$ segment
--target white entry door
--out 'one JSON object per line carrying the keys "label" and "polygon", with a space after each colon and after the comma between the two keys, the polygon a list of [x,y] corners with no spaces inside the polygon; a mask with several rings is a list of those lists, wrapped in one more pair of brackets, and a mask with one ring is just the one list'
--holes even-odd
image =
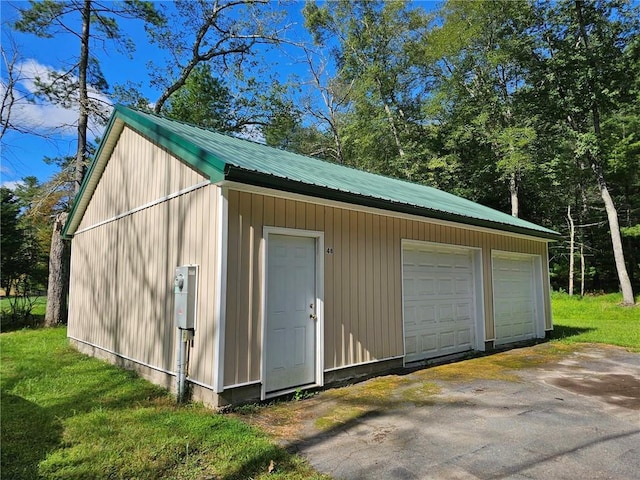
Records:
{"label": "white entry door", "polygon": [[504,253],[494,253],[492,260],[493,264],[493,285],[495,332],[495,344],[505,344],[530,339],[536,337],[536,320],[538,316],[536,300],[537,287],[534,272],[534,256],[529,256]]}
{"label": "white entry door", "polygon": [[470,350],[475,346],[475,320],[476,316],[475,293],[474,255],[471,250],[462,248],[432,245],[406,245],[403,251],[403,295],[405,363]]}
{"label": "white entry door", "polygon": [[274,234],[270,234],[268,240],[267,281],[265,367],[265,389],[267,393],[308,385],[316,382],[316,280],[316,238]]}

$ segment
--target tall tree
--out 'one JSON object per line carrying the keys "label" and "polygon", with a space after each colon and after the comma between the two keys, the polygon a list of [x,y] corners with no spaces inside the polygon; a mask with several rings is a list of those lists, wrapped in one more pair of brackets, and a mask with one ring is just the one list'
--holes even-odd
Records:
{"label": "tall tree", "polygon": [[342,84],[350,86],[349,98],[353,106],[353,114],[343,134],[356,165],[369,170],[407,178],[412,176],[415,162],[421,157],[420,144],[414,140],[422,134],[418,119],[421,96],[424,90],[410,57],[404,49],[410,41],[419,39],[428,19],[423,10],[404,1],[343,1],[320,4],[308,2],[305,7],[305,24],[312,34],[317,45],[333,50],[338,75]]}
{"label": "tall tree", "polygon": [[[10,315],[14,321],[19,321],[24,325],[24,321],[30,318],[34,302],[32,296],[35,290],[41,289],[44,285],[46,280],[46,265],[44,251],[38,238],[36,230],[30,222],[25,220],[24,209],[19,197],[9,189],[1,187],[2,207],[1,218],[2,222],[0,280],[0,284],[9,298],[9,303],[11,308]],[[3,311],[3,315],[9,313]]]}
{"label": "tall tree", "polygon": [[539,7],[538,46],[533,52],[532,83],[541,111],[563,122],[574,139],[574,153],[576,160],[590,168],[605,209],[618,279],[624,304],[634,304],[634,297],[625,262],[618,213],[608,180],[614,158],[621,158],[608,149],[607,131],[602,127],[628,105],[638,99],[632,96],[638,60],[637,52],[630,47],[640,32],[638,7],[626,1],[597,1],[565,0],[552,4],[544,4]]}
{"label": "tall tree", "polygon": [[[332,159],[338,163],[345,164],[347,160],[344,153],[343,138],[344,119],[351,106],[350,96],[353,82],[345,83],[339,75],[331,76],[328,71],[329,69],[330,59],[309,49],[305,49],[305,61],[310,78],[305,84],[313,91],[301,99],[301,106],[302,114],[311,119],[313,127],[319,132],[325,131],[331,139],[331,143],[321,142],[322,147],[315,149],[315,155]],[[327,135],[319,137],[324,139]]]}
{"label": "tall tree", "polygon": [[[166,68],[158,68],[152,80],[153,84],[161,89],[161,93],[154,106],[155,113],[160,113],[173,94],[183,87],[194,70],[199,65],[205,63],[211,64],[214,78],[233,77],[244,80],[249,68],[255,65],[258,46],[277,45],[285,41],[285,34],[289,27],[284,21],[283,13],[274,8],[269,0],[230,0],[210,2],[205,0],[179,0],[173,3],[178,15],[172,16],[175,21],[150,31],[151,39],[170,54],[171,59]],[[184,32],[194,32],[194,36],[184,34]]]}
{"label": "tall tree", "polygon": [[23,77],[18,64],[19,55],[18,48],[13,38],[3,26],[2,31],[5,38],[0,46],[0,52],[2,59],[3,66],[2,71],[2,103],[0,107],[0,140],[4,137],[5,133],[10,130],[18,130],[13,121],[13,111],[16,103],[20,101],[23,94],[16,89]]}
{"label": "tall tree", "polygon": [[[63,1],[45,0],[41,2],[30,0],[28,8],[19,8],[19,20],[15,24],[15,29],[46,38],[62,33],[75,35],[80,42],[79,54],[75,62],[61,74],[53,72],[48,79],[38,79],[40,94],[53,102],[78,109],[77,144],[75,163],[75,192],[79,191],[85,173],[89,155],[87,133],[90,115],[95,115],[98,119],[105,120],[105,106],[89,94],[90,87],[99,91],[107,89],[107,83],[102,73],[96,56],[92,53],[91,40],[114,41],[128,52],[133,46],[119,30],[117,19],[139,19],[158,25],[162,24],[163,19],[157,12],[152,3],[135,0],[113,3],[94,0],[77,0]],[[68,267],[70,250],[59,235],[66,219],[65,214],[60,214],[55,223],[49,269],[49,289],[45,322],[50,325],[66,322],[66,297],[68,289]]]}
{"label": "tall tree", "polygon": [[20,258],[17,254],[21,247],[23,239],[23,232],[19,222],[20,206],[19,201],[11,190],[2,186],[0,190],[1,204],[2,208],[0,217],[2,234],[0,237],[1,243],[0,254],[1,258],[0,273],[0,285],[4,290],[6,295],[10,295],[11,287],[15,278],[20,275],[22,266]]}
{"label": "tall tree", "polygon": [[[520,97],[521,90],[526,86],[526,70],[519,59],[522,50],[530,41],[526,32],[532,17],[532,8],[527,1],[486,1],[472,2],[449,0],[438,12],[438,21],[416,48],[414,54],[423,65],[427,77],[432,78],[436,94],[431,97],[431,111],[448,124],[449,134],[459,138],[452,144],[454,152],[459,148],[456,144],[460,139],[477,144],[478,156],[492,165],[496,173],[506,184],[509,195],[511,214],[517,218],[520,214],[520,189],[523,178],[533,167],[533,153],[537,132]],[[458,159],[464,162],[469,159]]]}
{"label": "tall tree", "polygon": [[232,106],[233,99],[230,91],[223,81],[213,77],[210,64],[205,63],[196,67],[188,78],[183,86],[170,97],[163,110],[167,117],[219,131],[234,131],[238,129]]}

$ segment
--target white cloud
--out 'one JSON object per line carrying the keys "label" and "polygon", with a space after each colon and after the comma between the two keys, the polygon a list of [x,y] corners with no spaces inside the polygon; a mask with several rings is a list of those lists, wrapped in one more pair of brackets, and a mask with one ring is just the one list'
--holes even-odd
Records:
{"label": "white cloud", "polygon": [[[14,74],[18,84],[12,89],[16,100],[11,110],[11,122],[15,127],[25,131],[46,134],[54,131],[59,134],[69,136],[75,135],[77,131],[78,112],[74,105],[66,106],[51,103],[43,99],[36,99],[32,96],[37,92],[36,79],[46,81],[51,73],[57,73],[55,68],[39,63],[36,59],[29,59],[17,65]],[[89,88],[89,97],[103,106],[106,114],[110,114],[113,104],[108,97],[94,89]],[[97,135],[102,131],[102,127],[94,121],[90,121],[89,130]],[[7,87],[4,77],[0,89],[0,95],[4,98]],[[77,106],[77,101],[73,103]]]}
{"label": "white cloud", "polygon": [[20,180],[15,180],[17,181],[3,181],[0,186],[11,190],[15,190],[18,186],[23,184],[24,183]]}

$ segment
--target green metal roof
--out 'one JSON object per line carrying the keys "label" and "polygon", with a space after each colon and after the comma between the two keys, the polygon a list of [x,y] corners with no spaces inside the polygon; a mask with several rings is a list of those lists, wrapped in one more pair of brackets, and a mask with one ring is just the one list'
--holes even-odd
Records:
{"label": "green metal roof", "polygon": [[115,144],[125,124],[163,146],[215,182],[223,180],[235,181],[329,199],[468,224],[551,239],[557,238],[559,233],[524,220],[434,188],[387,177],[270,147],[250,141],[218,133],[117,105],[105,132],[105,138],[86,177],[65,229],[65,234],[73,234]]}

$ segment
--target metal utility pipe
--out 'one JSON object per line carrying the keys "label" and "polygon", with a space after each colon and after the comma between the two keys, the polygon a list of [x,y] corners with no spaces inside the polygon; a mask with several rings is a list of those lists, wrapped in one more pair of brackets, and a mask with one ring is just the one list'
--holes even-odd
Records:
{"label": "metal utility pipe", "polygon": [[177,363],[177,372],[176,385],[177,399],[178,403],[182,403],[184,401],[185,393],[185,385],[187,373],[187,352],[188,348],[187,344],[189,339],[189,331],[181,328],[178,331],[178,340]]}

